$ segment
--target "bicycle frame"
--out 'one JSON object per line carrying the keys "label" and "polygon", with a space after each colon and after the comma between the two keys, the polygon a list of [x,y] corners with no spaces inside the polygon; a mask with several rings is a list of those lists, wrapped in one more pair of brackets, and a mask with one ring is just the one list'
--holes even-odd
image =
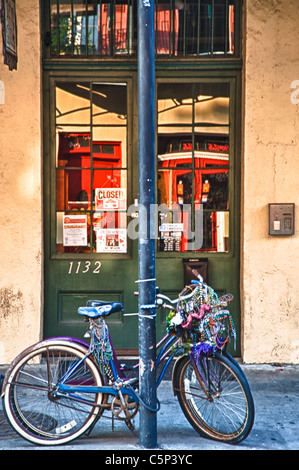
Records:
{"label": "bicycle frame", "polygon": [[[77,399],[90,404],[90,401],[76,398],[75,394],[76,392],[87,393],[101,393],[116,396],[128,395],[136,401],[136,403],[140,403],[138,396],[130,385],[137,380],[125,376],[122,369],[112,343],[111,341],[113,356],[109,361],[109,365],[112,371],[114,379],[114,383],[111,385],[96,386],[88,385],[66,384],[67,381],[81,364],[92,354],[91,350],[89,349],[84,356],[74,364],[60,380],[56,387],[54,392],[56,396],[63,395],[67,392],[69,398],[76,400]],[[174,334],[167,334],[156,344],[156,352],[160,347],[161,349],[156,359],[156,368],[160,365],[165,358],[167,358],[166,362],[161,371],[157,379],[156,386],[159,386],[171,362],[177,353],[173,351],[173,347],[180,341]],[[139,362],[133,367],[135,368],[139,368]],[[98,407],[102,405],[94,405]]]}
{"label": "bicycle frame", "polygon": [[[128,386],[130,380],[123,375],[123,371],[120,365],[111,340],[110,334],[108,333],[113,355],[111,360],[109,361],[109,365],[113,373],[114,383],[112,386],[103,386],[99,387],[67,385],[64,383],[72,372],[91,354],[92,354],[90,348],[84,358],[78,362],[78,364],[72,367],[67,375],[59,383],[59,390],[62,392],[74,393],[76,390],[85,393],[102,393],[114,395],[118,395],[124,393],[131,395],[132,394],[127,391],[131,389]],[[160,365],[163,360],[170,354],[156,382],[156,387],[159,386],[171,361],[177,354],[176,352],[172,352],[173,347],[180,341],[173,333],[167,333],[156,345],[156,352],[160,347],[161,349],[156,359],[156,369]],[[179,299],[172,300],[163,294],[157,293],[157,306],[164,307],[172,309]],[[192,297],[192,293],[179,298],[181,301]],[[134,396],[137,402],[138,397],[135,393]],[[134,367],[138,368],[139,364]]]}

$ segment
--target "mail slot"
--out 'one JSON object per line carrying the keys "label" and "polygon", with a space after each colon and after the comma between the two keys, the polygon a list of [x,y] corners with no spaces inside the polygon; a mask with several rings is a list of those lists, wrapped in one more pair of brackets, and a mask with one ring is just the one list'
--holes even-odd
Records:
{"label": "mail slot", "polygon": [[198,271],[201,276],[202,276],[205,283],[208,283],[208,259],[206,258],[195,259],[193,258],[189,258],[187,259],[183,259],[184,269],[184,284],[186,285],[190,285],[192,279],[197,279],[195,275],[193,274],[192,270],[194,269]]}
{"label": "mail slot", "polygon": [[273,203],[275,204],[269,204],[269,235],[294,235],[294,203],[284,204],[279,204]]}

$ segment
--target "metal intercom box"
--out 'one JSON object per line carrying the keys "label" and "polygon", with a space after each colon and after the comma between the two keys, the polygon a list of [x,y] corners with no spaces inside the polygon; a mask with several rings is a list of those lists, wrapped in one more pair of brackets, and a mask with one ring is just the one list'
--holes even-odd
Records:
{"label": "metal intercom box", "polygon": [[285,203],[281,204],[277,203],[272,203],[274,204],[269,204],[269,235],[294,235],[294,216],[295,208],[293,203]]}

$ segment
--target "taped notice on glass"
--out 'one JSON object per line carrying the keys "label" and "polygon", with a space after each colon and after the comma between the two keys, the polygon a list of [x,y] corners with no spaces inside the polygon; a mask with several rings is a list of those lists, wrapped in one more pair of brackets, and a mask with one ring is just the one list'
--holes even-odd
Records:
{"label": "taped notice on glass", "polygon": [[87,215],[81,214],[83,215],[65,215],[63,218],[63,246],[87,246]]}
{"label": "taped notice on glass", "polygon": [[126,188],[95,188],[95,202],[96,210],[126,210]]}
{"label": "taped notice on glass", "polygon": [[167,232],[181,232],[184,230],[184,226],[183,223],[164,223],[166,224],[162,224],[159,228],[160,231],[162,232],[166,231]]}
{"label": "taped notice on glass", "polygon": [[110,252],[117,253],[127,253],[127,229],[101,229],[101,230],[97,230],[96,235],[97,236],[96,241],[97,252],[104,253]]}

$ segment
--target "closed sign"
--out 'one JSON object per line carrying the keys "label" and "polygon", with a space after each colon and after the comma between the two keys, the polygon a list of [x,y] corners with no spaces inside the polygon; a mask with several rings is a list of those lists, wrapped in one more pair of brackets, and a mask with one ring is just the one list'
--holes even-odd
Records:
{"label": "closed sign", "polygon": [[96,188],[95,193],[95,198],[96,210],[126,210],[126,188]]}

